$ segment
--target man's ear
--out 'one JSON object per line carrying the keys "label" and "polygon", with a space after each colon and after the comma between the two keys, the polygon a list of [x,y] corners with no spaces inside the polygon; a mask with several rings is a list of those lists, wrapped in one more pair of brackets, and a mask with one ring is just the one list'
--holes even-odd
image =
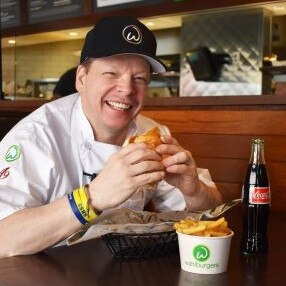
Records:
{"label": "man's ear", "polygon": [[76,75],[76,79],[75,86],[77,90],[79,93],[83,90],[85,77],[86,75],[86,68],[84,66],[80,65],[79,65],[77,69]]}

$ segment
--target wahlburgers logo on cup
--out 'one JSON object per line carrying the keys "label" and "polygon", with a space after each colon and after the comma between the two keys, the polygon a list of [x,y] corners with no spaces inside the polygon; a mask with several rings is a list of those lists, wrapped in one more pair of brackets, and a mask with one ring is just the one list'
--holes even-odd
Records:
{"label": "wahlburgers logo on cup", "polygon": [[203,262],[207,260],[208,260],[209,256],[210,256],[210,252],[208,248],[209,247],[207,247],[203,245],[198,245],[194,247],[193,252],[193,257],[197,260],[201,262]]}
{"label": "wahlburgers logo on cup", "polygon": [[226,236],[220,237],[206,237],[190,235],[184,234],[177,231],[179,246],[181,268],[186,271],[194,273],[205,274],[215,274],[224,272],[227,270],[231,240],[234,232]]}

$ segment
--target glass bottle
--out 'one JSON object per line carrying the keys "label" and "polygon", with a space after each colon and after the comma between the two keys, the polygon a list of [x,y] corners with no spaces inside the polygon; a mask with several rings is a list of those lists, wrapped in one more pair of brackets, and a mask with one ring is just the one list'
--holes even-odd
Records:
{"label": "glass bottle", "polygon": [[249,163],[245,177],[242,192],[243,216],[243,226],[240,247],[242,254],[250,255],[253,254],[267,254],[269,249],[268,234],[268,222],[270,211],[270,202],[271,198],[270,193],[270,187],[267,170],[266,168],[264,154],[264,140],[259,138],[252,140],[252,148]]}

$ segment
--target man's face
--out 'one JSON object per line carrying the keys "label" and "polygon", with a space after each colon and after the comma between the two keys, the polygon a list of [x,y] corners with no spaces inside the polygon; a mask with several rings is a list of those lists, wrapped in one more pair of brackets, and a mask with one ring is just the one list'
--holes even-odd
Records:
{"label": "man's face", "polygon": [[81,98],[84,111],[96,134],[103,132],[116,133],[125,130],[128,126],[131,120],[138,115],[143,106],[147,90],[150,77],[150,66],[146,60],[141,57],[134,55],[119,55],[93,60],[88,71],[82,66],[79,67],[77,73],[76,86]]}

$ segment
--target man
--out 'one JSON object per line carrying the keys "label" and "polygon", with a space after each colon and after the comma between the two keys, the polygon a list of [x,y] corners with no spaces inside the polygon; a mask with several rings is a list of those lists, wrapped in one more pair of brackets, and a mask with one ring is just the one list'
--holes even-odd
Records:
{"label": "man", "polygon": [[[175,139],[170,136],[167,128],[139,114],[143,107],[151,72],[165,72],[165,67],[156,57],[156,41],[154,35],[138,20],[128,17],[104,18],[87,34],[76,76],[76,88],[79,92],[44,105],[25,118],[10,131],[1,142],[0,219],[0,257],[35,253],[60,242],[79,229],[85,224],[93,221],[104,210],[115,207],[127,207],[140,210],[151,200],[159,211],[184,209],[195,210],[208,208],[221,203],[221,196],[206,171],[197,168],[190,152],[182,148]],[[128,136],[144,132],[157,125],[165,136],[160,136],[163,143],[154,150],[149,149],[145,143],[131,144],[121,147]],[[155,191],[147,190],[145,186],[154,182],[159,182]]]}

